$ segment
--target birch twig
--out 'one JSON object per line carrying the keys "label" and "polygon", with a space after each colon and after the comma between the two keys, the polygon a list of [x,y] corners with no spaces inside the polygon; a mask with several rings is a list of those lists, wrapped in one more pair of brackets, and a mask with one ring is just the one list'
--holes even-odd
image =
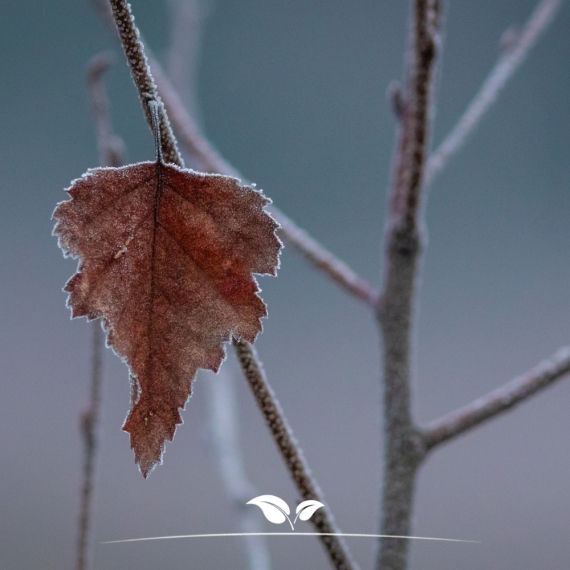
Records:
{"label": "birch twig", "polygon": [[90,397],[89,407],[81,413],[81,428],[84,444],[84,454],[83,477],[80,504],[80,514],[78,524],[78,531],[76,566],[76,570],[86,570],[90,565],[89,557],[90,537],[90,532],[92,520],[92,513],[94,477],[98,439],[98,426],[102,372],[103,332],[99,321],[92,323],[92,351]]}
{"label": "birch twig", "polygon": [[564,347],[529,371],[470,403],[428,424],[423,431],[423,438],[427,451],[458,436],[488,420],[493,418],[507,411],[548,387],[570,372],[570,348]]}
{"label": "birch twig", "polygon": [[[415,0],[413,4],[413,19],[411,29],[408,78],[402,101],[402,111],[394,174],[390,195],[390,210],[388,216],[384,290],[378,306],[378,317],[382,332],[384,359],[384,430],[386,441],[382,504],[381,535],[410,536],[411,516],[416,472],[425,454],[421,438],[413,423],[410,410],[411,348],[415,299],[423,237],[422,232],[422,191],[429,125],[431,85],[438,45],[439,4],[438,0]],[[408,541],[391,538],[381,539],[377,570],[405,570],[407,565]]]}
{"label": "birch twig", "polygon": [[[375,304],[378,294],[367,281],[360,277],[345,263],[325,248],[276,207],[272,205],[269,209],[272,215],[281,226],[279,233],[280,237],[295,248],[314,267],[327,275],[345,290],[371,306]],[[206,171],[221,173],[243,179],[244,177],[213,148],[185,108],[182,102],[157,62],[151,58],[151,65],[157,85],[183,148],[198,159]]]}
{"label": "birch twig", "polygon": [[485,114],[495,102],[503,88],[521,65],[542,34],[555,17],[562,4],[562,0],[541,0],[536,7],[523,29],[517,33],[511,45],[506,47],[490,74],[457,123],[430,157],[427,163],[425,175],[425,184],[429,185],[433,180],[444,168],[452,156],[457,153],[477,126]]}

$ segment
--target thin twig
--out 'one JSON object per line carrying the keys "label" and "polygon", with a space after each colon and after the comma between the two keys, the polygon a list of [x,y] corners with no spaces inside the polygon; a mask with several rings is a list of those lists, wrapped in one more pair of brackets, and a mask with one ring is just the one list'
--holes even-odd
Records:
{"label": "thin twig", "polygon": [[148,105],[149,100],[156,100],[159,109],[162,153],[166,162],[182,165],[183,161],[177,147],[176,140],[172,132],[167,115],[159,95],[145,55],[143,45],[139,37],[138,29],[134,24],[134,20],[129,4],[125,1],[110,0],[114,18],[135,85],[136,85],[146,119],[148,124],[152,125],[152,119]]}
{"label": "thin twig", "polygon": [[80,417],[84,448],[83,480],[82,485],[78,526],[76,570],[86,570],[90,565],[90,535],[92,512],[94,470],[96,460],[98,425],[102,371],[103,332],[99,322],[94,322],[92,326],[92,357],[90,395],[89,407],[82,412]]}
{"label": "thin twig", "polygon": [[281,226],[278,233],[288,244],[292,246],[311,263],[313,267],[320,270],[344,290],[372,307],[376,305],[378,298],[378,294],[367,281],[359,276],[347,265],[319,243],[304,230],[299,227],[288,217],[272,205],[269,209],[272,215]]}
{"label": "thin twig", "polygon": [[89,407],[82,412],[80,417],[84,448],[83,478],[80,503],[80,511],[78,527],[76,570],[86,570],[90,565],[90,534],[92,514],[94,470],[96,459],[100,397],[102,374],[103,331],[99,322],[93,322],[92,327],[92,352],[90,398]]}
{"label": "thin twig", "polygon": [[[89,405],[81,414],[81,428],[84,444],[84,456],[83,479],[78,527],[77,553],[76,566],[77,570],[86,570],[89,566],[89,555],[94,479],[98,440],[98,424],[101,399],[102,367],[104,344],[104,334],[99,321],[92,323],[92,344],[90,398]],[[113,135],[110,121],[108,117],[106,95],[101,79],[103,74],[110,64],[109,54],[103,54],[93,58],[89,66],[87,82],[90,93],[97,132],[97,138],[101,164],[107,166],[118,166],[121,161],[122,145],[119,139]]]}
{"label": "thin twig", "polygon": [[[258,405],[263,414],[267,424],[292,476],[294,482],[303,500],[316,500],[324,502],[322,493],[313,477],[304,457],[303,453],[290,428],[279,403],[271,387],[268,383],[254,347],[244,341],[234,340],[237,355]],[[352,561],[343,539],[336,536],[319,536],[335,568],[348,570],[357,568],[356,562]],[[340,532],[329,509],[325,506],[317,511],[310,520],[318,533],[336,533]]]}
{"label": "thin twig", "polygon": [[[411,355],[415,299],[423,237],[422,230],[422,198],[423,176],[429,131],[431,85],[438,44],[439,4],[438,0],[414,0],[410,37],[409,69],[405,91],[402,97],[402,111],[394,174],[390,195],[390,208],[388,216],[384,291],[378,306],[378,317],[382,332],[384,359],[384,430],[386,441],[383,485],[381,535],[411,535],[411,516],[416,472],[426,453],[412,419],[410,408]],[[405,570],[407,565],[408,541],[386,538],[381,540],[377,566],[379,570]]]}
{"label": "thin twig", "polygon": [[[360,277],[345,263],[336,257],[313,238],[304,230],[300,228],[288,217],[276,207],[272,205],[269,209],[272,215],[281,226],[279,234],[282,239],[291,245],[300,253],[317,269],[323,272],[346,291],[370,305],[374,305],[377,300],[377,293],[367,281]],[[185,108],[180,98],[156,62],[151,59],[151,66],[156,82],[173,125],[180,139],[180,143],[186,152],[197,157],[206,171],[221,173],[243,179],[241,173],[228,163],[210,144]]]}
{"label": "thin twig", "polygon": [[[148,61],[152,70],[153,84],[155,82],[181,144],[186,153],[196,158],[205,171],[233,176],[247,182],[240,172],[221,156],[217,150],[211,145],[187,110],[159,63],[152,55],[148,54]],[[376,304],[378,296],[374,288],[365,280],[359,276],[346,264],[325,248],[276,207],[272,204],[268,209],[274,218],[281,226],[279,236],[297,250],[317,269],[323,272],[350,294],[370,305]],[[91,0],[107,23],[114,24],[108,0]]]}
{"label": "thin twig", "polygon": [[523,29],[515,35],[512,42],[507,46],[481,88],[457,123],[433,153],[428,160],[425,175],[425,184],[429,185],[447,164],[449,160],[463,145],[485,114],[489,110],[508,81],[524,61],[529,52],[536,44],[539,38],[553,20],[562,4],[562,0],[541,0],[530,17]]}
{"label": "thin twig", "polygon": [[[143,46],[128,3],[124,0],[110,0],[114,16],[136,87],[139,92],[139,96],[143,101],[147,96],[146,90],[150,86],[154,88],[154,80],[149,69]],[[311,498],[318,499],[317,488],[313,481],[305,461],[293,438],[288,438],[286,450],[288,454],[294,454],[298,459],[292,462],[287,455],[284,456],[287,466],[294,469],[291,473],[295,481],[304,481],[304,489],[308,492],[312,493]],[[261,366],[251,346],[241,341],[236,341],[235,346],[244,374],[252,386],[254,382],[260,383],[264,381],[261,371]],[[356,568],[355,564],[351,564],[347,548],[341,540],[334,537],[322,537],[322,541],[338,569],[347,569]],[[168,128],[161,132],[161,137],[167,138],[168,146],[171,151],[176,150],[176,156],[171,154],[174,163],[183,167],[183,161],[177,150],[177,145],[173,134]],[[336,527],[332,522],[327,509],[319,509],[312,520],[323,528],[335,529]],[[280,406],[274,402],[273,407],[274,421],[283,426],[287,425]],[[284,439],[284,432],[277,433],[272,430],[274,437],[278,436],[277,445],[282,449],[281,445]],[[268,404],[272,399],[273,394],[268,391],[264,396],[264,402]],[[163,109],[162,118],[165,124],[169,125],[166,111]],[[148,123],[152,128],[152,122],[148,110],[145,114]],[[285,433],[290,436],[290,428]]]}
{"label": "thin twig", "polygon": [[246,503],[258,494],[247,478],[239,442],[239,423],[237,415],[237,405],[232,375],[226,364],[217,375],[209,374],[204,383],[208,390],[209,414],[213,446],[217,459],[226,494],[234,505],[238,520],[240,532],[247,534],[243,540],[250,570],[269,570],[271,566],[268,548],[264,537],[256,534],[262,532],[262,523],[259,510],[246,507]]}
{"label": "thin twig", "polygon": [[428,450],[454,438],[488,420],[507,411],[556,382],[570,372],[570,348],[564,347],[529,371],[470,403],[440,418],[429,423],[423,430],[423,439]]}

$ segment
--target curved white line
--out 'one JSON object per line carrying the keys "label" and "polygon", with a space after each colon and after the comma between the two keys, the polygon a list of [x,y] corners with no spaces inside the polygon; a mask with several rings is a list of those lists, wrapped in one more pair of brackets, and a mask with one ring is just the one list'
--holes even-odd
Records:
{"label": "curved white line", "polygon": [[182,535],[164,536],[108,541],[103,542],[100,544],[110,544],[158,540],[189,538],[204,538],[258,536],[335,536],[352,537],[375,538],[386,538],[409,539],[469,543],[479,543],[482,541],[432,537],[412,536],[386,535],[346,533],[327,533],[275,532],[263,532],[261,533],[228,533],[206,534]]}

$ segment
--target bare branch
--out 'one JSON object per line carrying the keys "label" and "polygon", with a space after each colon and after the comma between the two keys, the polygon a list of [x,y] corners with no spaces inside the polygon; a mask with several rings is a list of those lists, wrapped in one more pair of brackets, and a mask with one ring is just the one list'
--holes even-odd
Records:
{"label": "bare branch", "polygon": [[[237,355],[256,400],[296,486],[303,500],[317,500],[324,503],[323,495],[312,475],[304,457],[303,453],[290,428],[279,403],[271,387],[268,383],[263,369],[256,354],[255,348],[246,342],[233,339]],[[340,536],[323,536],[319,537],[324,546],[334,567],[340,570],[357,569],[357,565],[351,558],[347,547]],[[340,532],[329,509],[325,506],[318,510],[310,520],[318,533],[336,533]]]}
{"label": "bare branch", "polygon": [[489,110],[508,81],[524,61],[529,52],[536,44],[541,35],[552,21],[562,4],[562,0],[541,0],[530,17],[522,31],[515,34],[504,48],[503,53],[481,88],[457,123],[429,158],[425,174],[425,184],[429,185],[437,174],[441,172],[451,157],[461,148],[487,111]]}
{"label": "bare branch", "polygon": [[[392,186],[390,192],[390,210],[388,216],[384,290],[377,307],[378,317],[382,331],[384,358],[384,431],[386,439],[382,505],[381,535],[411,535],[411,516],[416,472],[425,454],[422,441],[413,424],[410,409],[411,353],[415,297],[422,244],[422,199],[423,173],[427,149],[431,98],[431,85],[438,45],[439,2],[435,0],[415,0],[413,4],[413,19],[411,28],[409,66],[406,88],[401,99],[400,131]],[[390,538],[381,539],[377,570],[405,570],[407,564],[408,542]]]}
{"label": "bare branch", "polygon": [[[252,497],[257,496],[256,490],[248,480],[246,475],[239,443],[239,426],[237,405],[232,375],[228,370],[227,363],[215,377],[210,372],[204,383],[208,391],[210,426],[213,444],[226,493],[235,508],[240,532],[247,533],[261,533],[262,527],[260,514],[258,510],[247,508],[246,504]],[[264,536],[244,536],[244,543],[250,570],[269,570],[271,566],[268,548]]]}
{"label": "bare branch", "polygon": [[129,5],[126,1],[116,0],[110,0],[113,15],[131,72],[135,84],[137,89],[148,125],[152,126],[152,118],[149,110],[148,101],[153,100],[157,101],[160,117],[160,130],[162,150],[165,161],[180,165],[184,164],[178,149],[164,107],[160,98],[153,78],[150,71],[144,48]]}
{"label": "bare branch", "polygon": [[448,414],[428,424],[423,431],[423,439],[428,450],[454,438],[488,420],[507,411],[548,387],[570,372],[570,348],[564,347],[557,352],[550,358],[543,361],[527,373],[512,380],[503,386]]}
{"label": "bare branch", "polygon": [[78,524],[77,552],[76,565],[76,570],[86,570],[90,565],[89,558],[90,536],[93,497],[94,475],[98,437],[98,426],[102,372],[103,332],[99,322],[93,322],[92,327],[92,355],[90,401],[88,408],[83,411],[80,416],[81,428],[84,444],[84,454],[83,477],[80,504],[80,514]]}
{"label": "bare branch", "polygon": [[88,408],[83,411],[80,416],[80,424],[84,445],[84,454],[83,477],[80,504],[80,512],[78,524],[78,532],[76,566],[76,570],[85,570],[90,566],[89,558],[90,535],[94,484],[93,484],[97,445],[98,422],[100,403],[100,391],[102,376],[101,370],[102,366],[103,332],[99,322],[94,322],[92,326],[92,358],[90,400]]}
{"label": "bare branch", "polygon": [[[266,419],[270,421],[270,428],[278,446],[287,450],[289,457],[286,462],[295,481],[299,482],[304,492],[314,498],[319,496],[317,487],[310,474],[308,467],[298,446],[292,435],[282,411],[272,392],[267,386],[261,367],[253,347],[242,341],[235,341],[234,344],[240,365],[254,392],[258,386],[256,396],[259,402],[263,402],[264,409],[271,410],[271,417],[266,415]],[[133,78],[141,99],[148,97],[145,91],[149,86],[155,88],[154,80],[149,69],[143,46],[127,0],[110,0],[117,25]],[[323,536],[322,541],[338,569],[350,570],[357,567],[350,560],[347,548],[339,537],[331,536]],[[162,117],[168,128],[161,132],[161,137],[166,137],[174,163],[183,166],[183,160],[177,152],[177,144],[169,125],[168,118],[163,108]],[[332,530],[326,532],[338,532],[327,509],[322,508],[312,519],[315,524]],[[147,120],[152,128],[152,120],[148,112]]]}
{"label": "bare branch", "polygon": [[269,208],[273,217],[277,220],[281,227],[278,234],[306,258],[313,267],[320,270],[347,292],[373,307],[377,304],[378,294],[367,281],[359,276],[347,265],[341,260],[336,257],[313,238],[304,230],[300,228],[288,217],[277,208],[273,206]]}
{"label": "bare branch", "polygon": [[[104,347],[104,335],[100,321],[95,321],[92,325],[92,344],[90,398],[89,405],[81,414],[81,431],[84,443],[84,455],[83,478],[78,526],[77,554],[76,565],[77,570],[86,570],[89,566],[89,538],[91,523],[95,466],[97,452],[99,413],[101,401],[102,363]],[[101,164],[107,166],[119,166],[122,155],[122,143],[119,138],[114,136],[108,115],[106,95],[102,80],[102,75],[110,65],[109,54],[102,54],[93,58],[89,66],[87,82],[91,97],[94,117],[96,125]]]}
{"label": "bare branch", "polygon": [[396,161],[394,180],[391,192],[391,208],[389,225],[392,237],[402,233],[411,234],[418,233],[424,165],[427,148],[430,107],[430,96],[433,68],[439,42],[439,38],[436,31],[439,9],[437,0],[421,0],[414,3],[413,46],[410,55],[410,66],[405,93],[400,98],[401,130]]}
{"label": "bare branch", "polygon": [[[273,216],[281,225],[279,232],[280,237],[300,252],[313,266],[326,274],[348,292],[370,305],[374,305],[377,299],[377,294],[369,283],[360,277],[349,267],[320,244],[305,231],[300,228],[288,217],[274,206],[270,206],[270,210]],[[243,179],[242,175],[222,157],[209,143],[185,108],[182,102],[156,61],[151,60],[151,66],[158,88],[180,140],[182,147],[190,154],[196,156],[206,171],[222,173]]]}

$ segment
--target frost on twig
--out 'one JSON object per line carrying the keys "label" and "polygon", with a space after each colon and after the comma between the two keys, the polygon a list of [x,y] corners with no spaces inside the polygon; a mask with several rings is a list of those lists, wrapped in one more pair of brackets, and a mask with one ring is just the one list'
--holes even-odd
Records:
{"label": "frost on twig", "polygon": [[[163,154],[165,161],[183,166],[183,162],[180,154],[165,111],[161,101],[153,78],[151,74],[138,29],[135,25],[130,6],[126,1],[116,0],[110,0],[113,16],[119,35],[143,109],[148,124],[152,127],[152,118],[149,110],[148,101],[157,101],[160,121],[160,135]],[[96,0],[102,12],[107,16],[108,11],[103,0]]]}
{"label": "frost on twig", "polygon": [[536,44],[539,38],[554,18],[563,0],[541,0],[530,17],[523,29],[518,33],[510,29],[503,37],[503,46],[502,53],[495,66],[458,122],[440,144],[429,158],[426,168],[425,177],[425,184],[429,185],[438,173],[442,171],[452,156],[460,149],[477,126],[484,115],[496,101],[498,96],[508,81],[524,61],[529,52]]}
{"label": "frost on twig", "polygon": [[423,438],[427,451],[454,438],[488,420],[507,411],[556,382],[570,372],[570,348],[564,347],[550,358],[543,361],[526,373],[512,380],[503,386],[448,414],[428,424],[423,431]]}
{"label": "frost on twig", "polygon": [[[410,399],[412,336],[414,327],[415,299],[423,237],[422,226],[423,204],[423,175],[429,135],[429,122],[431,106],[431,86],[439,42],[438,30],[440,6],[438,0],[414,0],[410,40],[409,65],[405,89],[400,98],[401,114],[399,124],[399,131],[386,232],[384,289],[377,308],[383,343],[383,357],[385,460],[382,496],[382,517],[380,534],[406,536],[411,534],[411,517],[416,473],[425,453],[411,416]],[[392,538],[382,538],[380,545],[377,570],[404,570],[407,566],[408,542]]]}

